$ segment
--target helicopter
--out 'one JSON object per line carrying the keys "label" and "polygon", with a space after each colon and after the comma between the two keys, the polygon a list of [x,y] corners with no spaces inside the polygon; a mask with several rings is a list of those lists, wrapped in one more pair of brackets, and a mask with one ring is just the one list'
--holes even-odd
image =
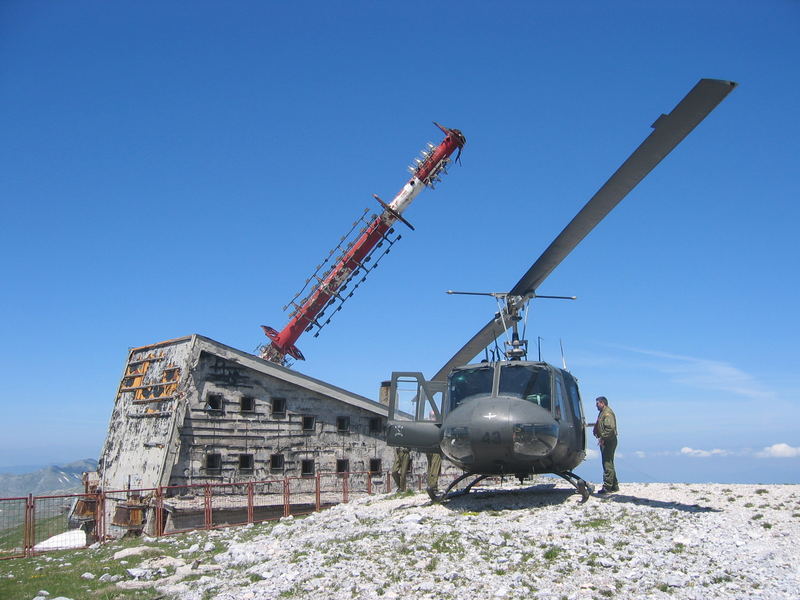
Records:
{"label": "helicopter", "polygon": [[[520,338],[518,326],[532,299],[549,297],[536,294],[537,288],[595,226],[701,122],[739,84],[728,80],[701,79],[669,114],[662,114],[652,125],[653,131],[594,195],[508,292],[486,294],[497,298],[500,309],[429,381],[418,371],[393,371],[390,385],[387,445],[441,454],[464,472],[441,493],[428,488],[432,501],[441,502],[457,494],[451,491],[462,481],[473,478],[458,495],[468,493],[475,484],[490,476],[516,476],[521,482],[533,474],[555,474],[572,484],[585,503],[594,491],[591,485],[573,472],[586,456],[586,424],[576,377],[567,370],[545,362],[527,360],[527,341]],[[399,389],[415,383],[416,395],[412,398],[413,414],[401,411]],[[488,347],[511,328],[512,332],[502,359],[498,351],[489,359]],[[478,363],[468,363],[485,349],[487,357]]]}

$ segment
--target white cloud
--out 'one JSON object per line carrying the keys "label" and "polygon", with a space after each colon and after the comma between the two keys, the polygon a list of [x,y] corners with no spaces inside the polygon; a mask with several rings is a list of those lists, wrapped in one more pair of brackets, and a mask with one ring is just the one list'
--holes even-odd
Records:
{"label": "white cloud", "polygon": [[634,452],[634,455],[638,458],[646,458],[647,454],[643,451],[638,450]]}
{"label": "white cloud", "polygon": [[695,449],[688,447],[682,447],[679,454],[695,457],[727,456],[732,454],[732,451],[717,448],[710,450]]}
{"label": "white cloud", "polygon": [[770,446],[766,447],[755,455],[758,457],[763,458],[793,458],[800,457],[800,447],[793,447],[785,443],[778,443]]}
{"label": "white cloud", "polygon": [[599,456],[599,452],[596,450],[590,448],[586,450],[586,458],[587,460],[591,460],[596,458]]}

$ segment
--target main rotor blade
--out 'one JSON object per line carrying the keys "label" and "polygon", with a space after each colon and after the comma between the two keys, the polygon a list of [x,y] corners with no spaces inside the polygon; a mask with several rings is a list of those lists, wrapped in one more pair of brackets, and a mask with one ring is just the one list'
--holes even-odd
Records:
{"label": "main rotor blade", "polygon": [[510,292],[514,295],[522,295],[533,292],[554,269],[603,218],[673,150],[736,86],[735,82],[702,78],[669,115],[661,115],[652,126],[654,130],[588,202],[531,267]]}
{"label": "main rotor blade", "polygon": [[[736,87],[737,83],[730,81],[710,79],[701,79],[668,115],[661,115],[652,125],[654,130],[588,202],[529,269],[516,285],[511,289],[511,295],[520,296],[531,294],[596,225],[651,171]],[[511,322],[505,314],[505,327],[501,318],[496,317],[485,326],[439,370],[432,380],[444,380],[453,367],[465,364],[510,327]]]}

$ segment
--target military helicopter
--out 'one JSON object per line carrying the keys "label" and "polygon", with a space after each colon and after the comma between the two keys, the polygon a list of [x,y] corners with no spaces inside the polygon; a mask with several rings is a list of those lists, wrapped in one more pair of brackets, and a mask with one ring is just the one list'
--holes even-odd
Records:
{"label": "military helicopter", "polygon": [[[437,502],[449,498],[453,489],[465,479],[474,478],[460,493],[467,493],[476,483],[489,476],[516,476],[521,481],[533,474],[548,473],[560,476],[574,486],[585,502],[593,491],[592,486],[573,472],[586,456],[585,419],[576,378],[567,370],[544,362],[527,360],[527,342],[519,337],[518,324],[532,299],[546,297],[535,294],[541,283],[602,219],[736,87],[736,82],[702,78],[668,115],[661,115],[652,126],[654,130],[589,201],[508,292],[490,294],[501,302],[501,310],[477,333],[428,381],[420,372],[393,372],[391,380],[387,445],[429,452],[440,452],[465,472],[442,493],[429,489],[432,500]],[[502,360],[498,354],[474,364],[466,364],[509,329],[513,330]],[[398,389],[411,383],[416,385],[412,414],[401,411]]]}

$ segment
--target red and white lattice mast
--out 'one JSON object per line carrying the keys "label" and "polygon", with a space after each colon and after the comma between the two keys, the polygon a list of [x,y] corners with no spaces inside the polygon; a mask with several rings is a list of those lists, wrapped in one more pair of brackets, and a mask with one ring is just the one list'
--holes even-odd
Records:
{"label": "red and white lattice mast", "polygon": [[433,188],[451,160],[451,155],[458,150],[457,159],[466,141],[460,130],[446,128],[436,123],[446,136],[437,146],[429,145],[410,168],[413,175],[391,202],[387,204],[374,194],[384,211],[367,223],[356,240],[344,248],[334,265],[321,276],[315,274],[316,282],[306,297],[298,302],[292,301],[293,310],[291,321],[279,332],[268,326],[261,326],[271,342],[260,349],[260,356],[264,359],[281,364],[285,364],[287,356],[304,361],[304,357],[295,344],[302,333],[316,327],[320,329],[331,320],[321,321],[325,309],[352,296],[352,291],[344,297],[341,293],[351,281],[356,281],[355,288],[378,261],[371,261],[373,251],[388,241],[390,247],[400,236],[393,239],[389,237],[396,222],[401,221],[413,230],[412,226],[401,216],[425,186]]}

